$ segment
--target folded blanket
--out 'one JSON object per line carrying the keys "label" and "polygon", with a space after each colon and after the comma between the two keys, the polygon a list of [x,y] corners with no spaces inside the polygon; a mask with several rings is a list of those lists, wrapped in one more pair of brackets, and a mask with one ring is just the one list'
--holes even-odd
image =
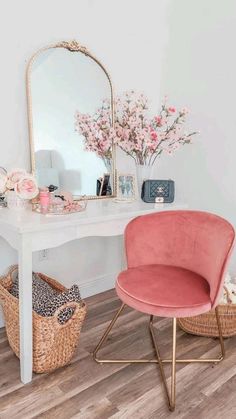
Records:
{"label": "folded blanket", "polygon": [[[69,289],[63,292],[59,292],[51,287],[48,283],[41,279],[41,278],[38,274],[33,272],[32,275],[32,306],[34,311],[38,314],[45,317],[52,316],[54,315],[55,311],[63,305],[68,302],[76,302],[81,303],[81,299],[79,287],[76,285],[74,285]],[[58,320],[60,324],[63,324],[71,318],[73,314],[75,309],[71,307],[67,307],[60,312],[58,316]],[[19,298],[19,290],[18,271],[15,271],[13,277],[13,281],[10,293],[17,298]]]}

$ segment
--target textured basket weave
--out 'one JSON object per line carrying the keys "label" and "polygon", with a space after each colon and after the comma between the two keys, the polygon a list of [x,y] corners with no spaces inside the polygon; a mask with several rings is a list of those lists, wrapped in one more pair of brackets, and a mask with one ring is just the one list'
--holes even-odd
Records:
{"label": "textured basket weave", "polygon": [[[57,309],[53,316],[47,317],[40,316],[33,309],[33,371],[39,373],[50,372],[69,363],[78,344],[81,329],[86,313],[86,304],[82,301],[81,303],[75,302],[68,302]],[[19,322],[19,300],[9,293],[12,283],[12,272],[17,269],[16,265],[9,270],[8,274],[0,279],[0,298],[4,314],[6,326],[6,331],[10,346],[16,355],[20,357]],[[71,307],[75,308],[73,315],[66,323],[60,324],[57,318],[58,314],[67,307]],[[53,288],[60,292],[66,291],[65,287],[55,280],[40,273],[39,276]]]}
{"label": "textured basket weave", "polygon": [[[178,323],[181,328],[186,332],[196,335],[210,337],[218,337],[219,335],[216,319],[215,312],[213,309],[212,311],[193,317],[182,318],[178,319]],[[226,287],[224,287],[226,292],[227,298],[228,303],[218,305],[221,326],[222,328],[222,333],[224,337],[228,337],[236,335],[236,304],[232,304],[229,295],[228,291]]]}

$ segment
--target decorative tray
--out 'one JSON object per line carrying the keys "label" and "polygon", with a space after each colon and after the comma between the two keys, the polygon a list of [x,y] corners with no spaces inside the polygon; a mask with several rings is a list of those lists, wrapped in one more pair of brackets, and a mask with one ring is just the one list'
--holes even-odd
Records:
{"label": "decorative tray", "polygon": [[77,201],[76,200],[71,203],[68,204],[63,207],[62,205],[56,207],[49,207],[48,211],[46,212],[41,211],[40,203],[36,203],[32,205],[32,210],[35,212],[40,213],[47,216],[50,215],[66,215],[74,213],[81,212],[85,210],[87,206],[87,200],[83,200]]}

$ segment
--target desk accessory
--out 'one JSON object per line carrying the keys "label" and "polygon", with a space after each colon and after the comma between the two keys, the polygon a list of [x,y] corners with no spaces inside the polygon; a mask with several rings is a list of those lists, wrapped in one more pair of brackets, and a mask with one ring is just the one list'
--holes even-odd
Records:
{"label": "desk accessory", "polygon": [[173,180],[145,180],[142,186],[142,190],[141,197],[144,202],[151,203],[172,203],[174,200],[175,189],[175,185]]}
{"label": "desk accessory", "polygon": [[40,210],[41,212],[46,214],[48,212],[49,208],[50,198],[50,194],[48,188],[42,188],[40,189],[39,198]]}
{"label": "desk accessory", "polygon": [[87,201],[86,196],[77,196],[75,200],[71,193],[67,191],[59,191],[55,192],[56,188],[51,185],[49,187],[45,187],[40,189],[39,197],[32,201],[32,210],[39,213],[46,215],[65,215],[73,213],[80,212],[85,210],[87,205]]}
{"label": "desk accessory", "polygon": [[116,177],[116,186],[117,196],[115,199],[116,202],[133,202],[136,198],[136,194],[135,177],[133,174],[125,173],[118,173]]}
{"label": "desk accessory", "polygon": [[39,213],[43,214],[47,216],[52,215],[66,215],[74,213],[81,212],[85,210],[87,206],[87,200],[83,199],[79,200],[75,200],[69,203],[65,203],[64,205],[63,201],[59,198],[55,198],[57,199],[57,201],[55,200],[53,205],[49,205],[48,211],[46,212],[43,210],[39,202],[34,202],[32,205],[32,210],[38,213]]}

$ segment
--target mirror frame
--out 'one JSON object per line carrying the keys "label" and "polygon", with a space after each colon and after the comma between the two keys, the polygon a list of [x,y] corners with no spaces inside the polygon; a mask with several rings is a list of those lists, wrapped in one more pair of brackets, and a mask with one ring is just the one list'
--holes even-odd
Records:
{"label": "mirror frame", "polygon": [[[30,152],[31,162],[31,170],[34,175],[36,169],[35,160],[34,140],[33,123],[33,106],[32,102],[31,81],[31,73],[33,64],[37,57],[42,53],[50,49],[60,48],[64,48],[72,53],[79,52],[91,58],[104,72],[108,80],[110,87],[111,115],[111,124],[114,129],[114,117],[115,113],[114,102],[114,90],[112,82],[109,74],[103,65],[95,56],[90,53],[86,47],[81,45],[77,40],[73,40],[71,41],[62,41],[58,43],[46,46],[36,51],[30,59],[27,65],[26,72],[26,84],[27,106],[28,125],[29,133]],[[117,197],[116,184],[116,147],[113,143],[112,148],[112,183],[113,191],[112,195],[107,196],[87,195],[82,198],[87,200],[104,199],[109,199]]]}

